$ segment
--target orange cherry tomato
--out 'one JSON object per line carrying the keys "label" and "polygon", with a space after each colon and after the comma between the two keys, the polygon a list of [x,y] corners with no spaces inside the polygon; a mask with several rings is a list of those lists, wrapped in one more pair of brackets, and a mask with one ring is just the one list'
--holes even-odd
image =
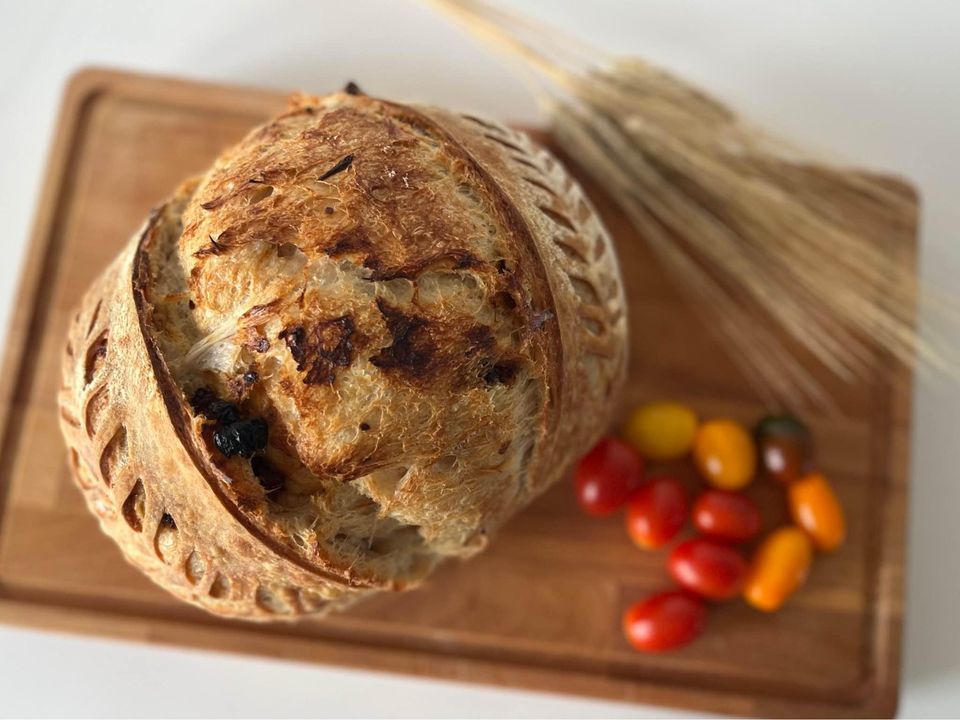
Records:
{"label": "orange cherry tomato", "polygon": [[830,552],[839,548],[845,540],[846,528],[844,513],[837,497],[828,481],[822,474],[814,473],[805,476],[792,484],[787,488],[791,515],[795,523],[807,532],[818,550]]}
{"label": "orange cherry tomato", "polygon": [[575,483],[578,501],[585,512],[597,516],[608,515],[623,506],[633,491],[641,485],[644,474],[644,462],[636,450],[626,443],[616,438],[608,437],[603,439],[580,461],[575,474]]}
{"label": "orange cherry tomato", "polygon": [[747,571],[747,564],[742,555],[735,549],[718,541],[705,538],[694,538],[681,543],[674,548],[668,559],[668,569],[673,578],[683,587],[708,599],[715,600],[726,600],[737,596],[742,589]]}
{"label": "orange cherry tomato", "polygon": [[637,546],[646,549],[651,549],[659,547],[670,541],[679,531],[685,522],[687,511],[686,493],[680,482],[668,477],[653,478],[632,495],[628,505],[626,521],[628,535]]}
{"label": "orange cherry tomato", "polygon": [[720,489],[731,490],[738,490],[744,487],[753,479],[756,468],[756,448],[753,438],[743,426],[735,421],[727,419],[718,419],[703,423],[698,430],[694,444],[694,456],[698,469],[708,483]]}
{"label": "orange cherry tomato", "polygon": [[813,551],[810,539],[802,530],[792,526],[786,526],[775,530],[766,538],[755,552],[743,591],[744,598],[752,606],[762,611],[771,612],[779,609],[794,592],[805,582],[812,560]]}
{"label": "orange cherry tomato", "polygon": [[731,542],[746,542],[753,539],[761,530],[761,515],[755,504],[748,498],[740,493],[712,489],[704,492],[695,500],[692,513],[693,522],[699,531],[711,537]]}
{"label": "orange cherry tomato", "polygon": [[707,616],[707,608],[703,600],[692,594],[681,590],[660,592],[628,608],[623,619],[623,628],[626,639],[636,650],[647,652],[658,652],[678,648],[691,642],[702,633],[706,626]]}

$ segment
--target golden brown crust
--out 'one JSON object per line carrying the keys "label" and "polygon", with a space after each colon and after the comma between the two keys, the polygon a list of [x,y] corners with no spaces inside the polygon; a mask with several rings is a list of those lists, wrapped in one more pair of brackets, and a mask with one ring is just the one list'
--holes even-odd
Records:
{"label": "golden brown crust", "polygon": [[[556,480],[604,428],[609,398],[625,374],[625,320],[619,275],[609,240],[578,188],[555,160],[520,134],[476,118],[342,94],[305,100],[225,153],[202,179],[184,184],[88,293],[70,335],[60,406],[75,475],[91,507],[131,561],[180,597],[222,614],[244,617],[292,616],[340,606],[368,591],[415,586],[442,557],[474,553],[506,518]],[[256,423],[269,430],[260,443],[234,453],[223,437]],[[211,396],[229,408],[229,419],[210,410]]]}

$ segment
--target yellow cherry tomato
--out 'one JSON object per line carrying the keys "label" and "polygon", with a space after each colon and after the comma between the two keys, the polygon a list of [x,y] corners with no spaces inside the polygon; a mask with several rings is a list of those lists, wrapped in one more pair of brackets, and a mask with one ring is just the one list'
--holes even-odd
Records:
{"label": "yellow cherry tomato", "polygon": [[761,544],[755,552],[743,591],[744,598],[751,606],[768,613],[780,608],[786,601],[805,581],[812,561],[813,549],[809,538],[802,530],[788,525],[773,531]]}
{"label": "yellow cherry tomato", "polygon": [[845,517],[839,501],[830,484],[822,474],[812,473],[791,484],[788,488],[788,496],[791,515],[795,523],[809,535],[817,549],[826,552],[834,551],[842,545],[845,539],[846,529]]}
{"label": "yellow cherry tomato", "polygon": [[694,456],[698,469],[708,483],[720,489],[729,490],[740,490],[753,480],[756,468],[756,449],[754,441],[749,433],[741,424],[729,419],[716,419],[702,424],[696,434],[694,445]]}
{"label": "yellow cherry tomato", "polygon": [[623,429],[624,436],[643,456],[655,460],[667,460],[681,457],[691,450],[697,430],[697,416],[688,406],[672,402],[655,402],[640,406],[630,415]]}

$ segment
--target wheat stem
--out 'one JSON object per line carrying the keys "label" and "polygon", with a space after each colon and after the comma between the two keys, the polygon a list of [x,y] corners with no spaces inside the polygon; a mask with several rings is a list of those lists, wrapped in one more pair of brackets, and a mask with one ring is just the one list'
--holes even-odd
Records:
{"label": "wheat stem", "polygon": [[813,160],[809,155],[744,122],[720,100],[639,58],[613,58],[538,22],[481,0],[429,0],[478,35],[514,55],[543,76],[553,97],[546,102],[560,146],[606,189],[717,333],[767,398],[790,405],[829,404],[829,399],[783,339],[789,336],[838,377],[848,381],[866,378],[888,364],[877,359],[879,349],[908,367],[918,358],[928,367],[955,377],[960,371],[956,355],[940,335],[918,336],[913,310],[918,301],[951,329],[960,328],[960,303],[954,295],[936,294],[919,285],[913,266],[900,264],[895,248],[916,225],[914,200],[883,178]]}

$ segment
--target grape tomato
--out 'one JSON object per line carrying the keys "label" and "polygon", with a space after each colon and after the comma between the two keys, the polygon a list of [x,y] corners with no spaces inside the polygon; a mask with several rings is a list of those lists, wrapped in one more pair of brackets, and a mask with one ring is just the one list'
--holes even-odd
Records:
{"label": "grape tomato", "polygon": [[623,619],[623,628],[626,639],[635,649],[645,652],[659,652],[677,648],[688,644],[698,637],[706,627],[707,617],[707,607],[703,600],[690,593],[680,590],[661,592],[631,606],[626,612]]}
{"label": "grape tomato", "polygon": [[750,541],[759,534],[761,527],[761,515],[756,505],[746,496],[735,492],[711,489],[698,496],[694,504],[692,514],[693,523],[699,531],[708,536],[735,543]]}
{"label": "grape tomato", "polygon": [[662,546],[675,537],[685,523],[687,512],[687,503],[686,492],[683,487],[677,480],[667,477],[656,477],[651,479],[631,496],[628,506],[626,522],[628,534],[636,545],[645,549],[652,549]]}
{"label": "grape tomato", "polygon": [[628,444],[616,438],[609,437],[600,441],[579,463],[575,473],[575,483],[578,501],[585,512],[591,515],[599,516],[611,514],[624,505],[629,497],[643,483],[644,471],[644,462],[640,455]]}

